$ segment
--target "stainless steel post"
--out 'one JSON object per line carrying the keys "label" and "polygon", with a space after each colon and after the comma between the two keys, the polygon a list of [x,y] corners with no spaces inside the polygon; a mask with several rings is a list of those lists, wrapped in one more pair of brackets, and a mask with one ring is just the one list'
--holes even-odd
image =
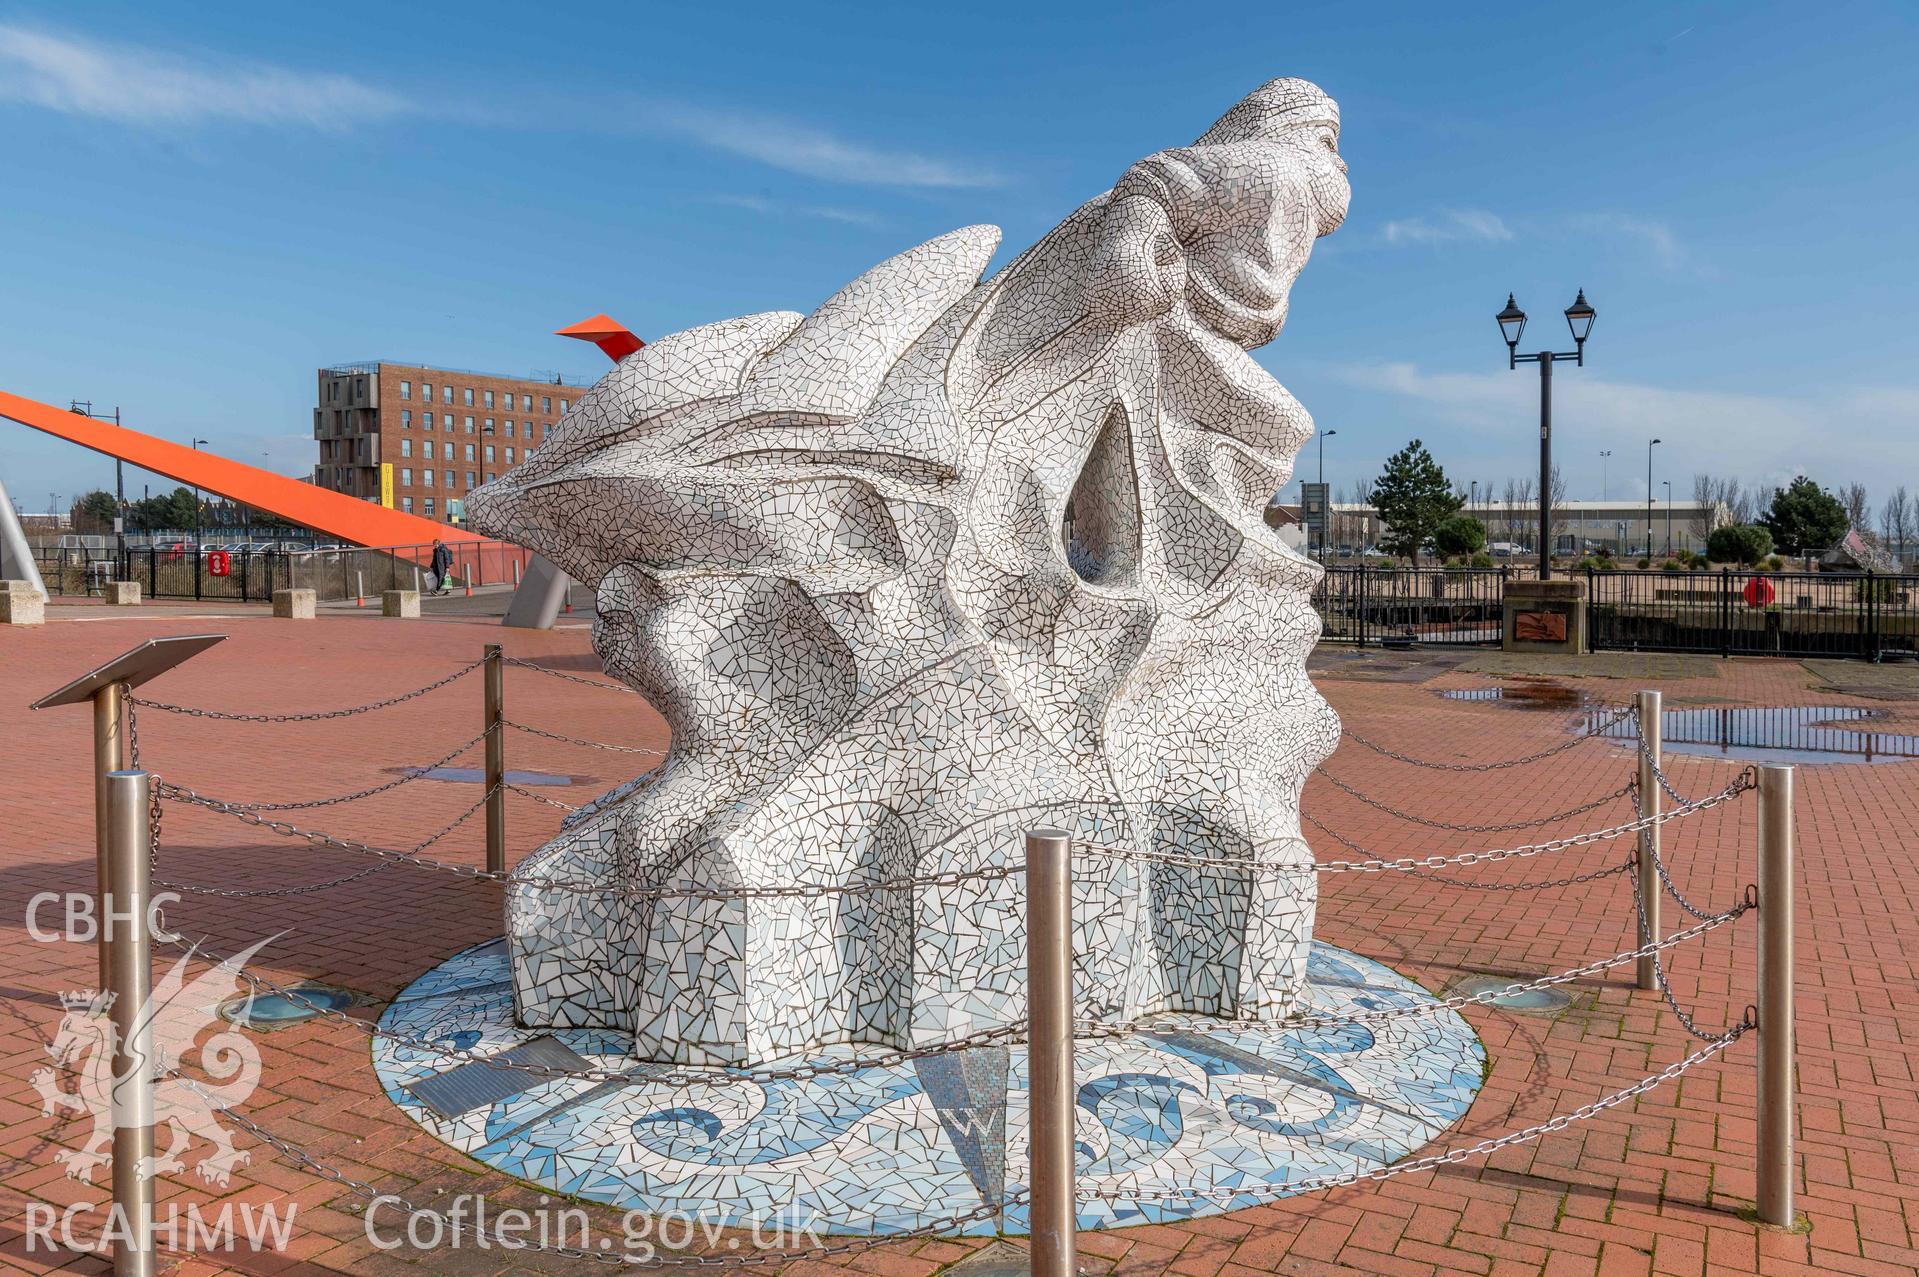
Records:
{"label": "stainless steel post", "polygon": [[1794,1225],[1793,1125],[1795,1114],[1794,1061],[1794,873],[1795,839],[1792,766],[1771,765],[1759,767],[1758,976],[1757,1210],[1761,1221],[1784,1228]]}
{"label": "stainless steel post", "polygon": [[1055,828],[1029,831],[1025,839],[1027,905],[1029,1054],[1030,1248],[1032,1277],[1073,1277],[1076,1267],[1075,1101],[1072,1018],[1073,993],[1071,844],[1068,834]]}
{"label": "stainless steel post", "polygon": [[156,1063],[146,1007],[150,994],[150,939],[147,925],[151,892],[148,852],[149,775],[142,771],[115,770],[106,776],[109,880],[99,920],[109,961],[108,991],[113,995],[110,1013],[116,1040],[111,1098],[114,1129],[112,1165],[114,1224],[118,1232],[113,1269],[115,1277],[152,1277],[156,1266],[151,1229],[154,1190],[147,1170],[153,1159],[153,1086]]}
{"label": "stainless steel post", "polygon": [[[1662,766],[1662,692],[1645,690],[1636,694],[1638,727],[1642,742],[1638,766],[1638,785],[1642,815],[1655,818],[1661,811],[1661,790],[1657,769]],[[1660,827],[1652,824],[1640,832],[1637,860],[1637,886],[1643,917],[1638,926],[1636,947],[1644,947],[1661,937],[1660,921],[1661,888],[1654,862],[1660,851]],[[1656,954],[1639,957],[1636,964],[1637,986],[1645,991],[1657,988]]]}
{"label": "stainless steel post", "polygon": [[487,733],[485,742],[486,830],[486,868],[492,872],[503,872],[505,867],[505,806],[503,785],[504,771],[503,684],[503,648],[499,645],[486,645],[484,673],[485,690],[484,723]]}
{"label": "stainless steel post", "polygon": [[[97,882],[96,905],[100,907],[102,920],[110,885],[109,862],[109,842],[110,832],[108,775],[129,766],[124,728],[124,686],[113,681],[101,687],[92,695]],[[100,988],[108,988],[110,981],[108,948],[103,928],[97,938]]]}

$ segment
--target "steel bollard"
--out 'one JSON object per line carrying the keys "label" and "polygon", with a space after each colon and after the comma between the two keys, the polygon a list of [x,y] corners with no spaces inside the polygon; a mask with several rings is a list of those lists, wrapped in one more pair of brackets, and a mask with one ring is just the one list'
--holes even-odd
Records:
{"label": "steel bollard", "polygon": [[153,1187],[149,1173],[154,1151],[154,1059],[151,1022],[146,1013],[150,994],[150,939],[147,922],[151,903],[148,824],[150,779],[146,772],[117,770],[106,776],[108,819],[108,885],[100,921],[109,965],[110,1014],[116,1040],[111,1101],[114,1132],[112,1162],[113,1209],[120,1239],[115,1244],[114,1277],[152,1277],[156,1267],[152,1233]]}
{"label": "steel bollard", "polygon": [[1757,1212],[1762,1222],[1788,1228],[1795,1223],[1793,1146],[1795,1106],[1794,1065],[1794,869],[1795,847],[1793,766],[1770,765],[1759,767],[1758,977]]}
{"label": "steel bollard", "polygon": [[[103,911],[110,887],[109,844],[111,823],[109,811],[109,775],[129,766],[125,726],[125,685],[110,681],[92,694],[95,795],[97,903]],[[102,929],[97,940],[100,988],[110,987],[111,976],[107,943]]]}
{"label": "steel bollard", "polygon": [[486,644],[484,674],[485,769],[486,803],[485,820],[486,842],[486,869],[491,872],[503,872],[505,867],[504,737],[503,716],[503,646]]}
{"label": "steel bollard", "polygon": [[[1642,817],[1651,818],[1660,815],[1662,794],[1657,770],[1663,765],[1662,692],[1642,689],[1636,696],[1638,728],[1643,743],[1638,756],[1638,785]],[[1637,948],[1655,943],[1661,936],[1661,889],[1655,863],[1660,851],[1660,826],[1650,825],[1640,831],[1636,868],[1638,896],[1643,917],[1637,922]],[[1637,986],[1643,990],[1657,989],[1656,954],[1648,954],[1636,960]]]}
{"label": "steel bollard", "polygon": [[1031,1272],[1034,1277],[1072,1277],[1076,1268],[1075,1086],[1074,1081],[1071,839],[1064,831],[1042,828],[1026,833],[1029,1122],[1030,1194],[1029,1219]]}

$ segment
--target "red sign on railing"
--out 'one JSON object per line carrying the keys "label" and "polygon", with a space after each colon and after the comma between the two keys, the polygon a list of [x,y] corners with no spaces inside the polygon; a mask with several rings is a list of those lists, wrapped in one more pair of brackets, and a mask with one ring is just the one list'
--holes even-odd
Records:
{"label": "red sign on railing", "polygon": [[229,552],[222,550],[213,550],[208,552],[206,556],[208,573],[216,577],[225,577],[229,575],[231,570],[231,561]]}
{"label": "red sign on railing", "polygon": [[1762,576],[1752,576],[1745,584],[1742,591],[1743,598],[1749,607],[1756,608],[1764,607],[1772,603],[1776,595],[1775,588],[1769,580]]}

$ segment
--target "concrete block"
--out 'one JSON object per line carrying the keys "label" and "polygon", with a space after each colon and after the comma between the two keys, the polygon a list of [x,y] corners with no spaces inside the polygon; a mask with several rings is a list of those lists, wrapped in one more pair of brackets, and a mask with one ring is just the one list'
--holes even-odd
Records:
{"label": "concrete block", "polygon": [[138,606],[142,600],[142,587],[139,582],[129,581],[108,581],[105,586],[104,602],[110,605],[123,606]]}
{"label": "concrete block", "polygon": [[1503,592],[1502,649],[1506,651],[1541,651],[1580,655],[1590,651],[1587,632],[1586,583],[1571,577],[1542,581],[1508,581]]}
{"label": "concrete block", "polygon": [[405,618],[418,618],[421,614],[420,595],[418,591],[410,590],[389,590],[382,593],[382,613],[384,617]]}
{"label": "concrete block", "polygon": [[273,614],[275,618],[292,619],[314,619],[316,614],[316,592],[311,589],[278,589],[273,594]]}
{"label": "concrete block", "polygon": [[44,623],[45,596],[33,588],[30,582],[22,580],[7,580],[0,583],[0,624],[21,625],[38,625]]}

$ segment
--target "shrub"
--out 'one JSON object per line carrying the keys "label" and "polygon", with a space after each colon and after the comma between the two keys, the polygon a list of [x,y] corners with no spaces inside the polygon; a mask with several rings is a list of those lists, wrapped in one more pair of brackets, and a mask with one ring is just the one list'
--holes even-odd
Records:
{"label": "shrub", "polygon": [[1495,562],[1491,555],[1482,550],[1473,554],[1470,561],[1473,568],[1491,568],[1495,566]]}
{"label": "shrub", "polygon": [[1601,570],[1601,564],[1591,556],[1581,557],[1574,565],[1574,569],[1582,571]]}
{"label": "shrub", "polygon": [[1776,554],[1771,556],[1766,561],[1764,565],[1767,570],[1774,572],[1783,571],[1785,566],[1784,560]]}
{"label": "shrub", "polygon": [[1636,567],[1640,570],[1648,570],[1651,566],[1651,561],[1648,557],[1642,556],[1636,560]]}
{"label": "shrub", "polygon": [[1671,573],[1676,573],[1685,570],[1685,565],[1676,559],[1667,559],[1661,565],[1661,571]]}
{"label": "shrub", "polygon": [[1689,563],[1692,568],[1701,570],[1708,569],[1712,566],[1712,561],[1706,553],[1695,552],[1690,555]]}
{"label": "shrub", "polygon": [[1484,548],[1486,541],[1486,530],[1484,524],[1469,515],[1455,514],[1441,522],[1433,534],[1434,545],[1442,553],[1454,556],[1469,555]]}
{"label": "shrub", "polygon": [[1747,524],[1728,524],[1713,530],[1708,539],[1708,551],[1715,560],[1749,566],[1760,562],[1773,552],[1772,533],[1762,526]]}

